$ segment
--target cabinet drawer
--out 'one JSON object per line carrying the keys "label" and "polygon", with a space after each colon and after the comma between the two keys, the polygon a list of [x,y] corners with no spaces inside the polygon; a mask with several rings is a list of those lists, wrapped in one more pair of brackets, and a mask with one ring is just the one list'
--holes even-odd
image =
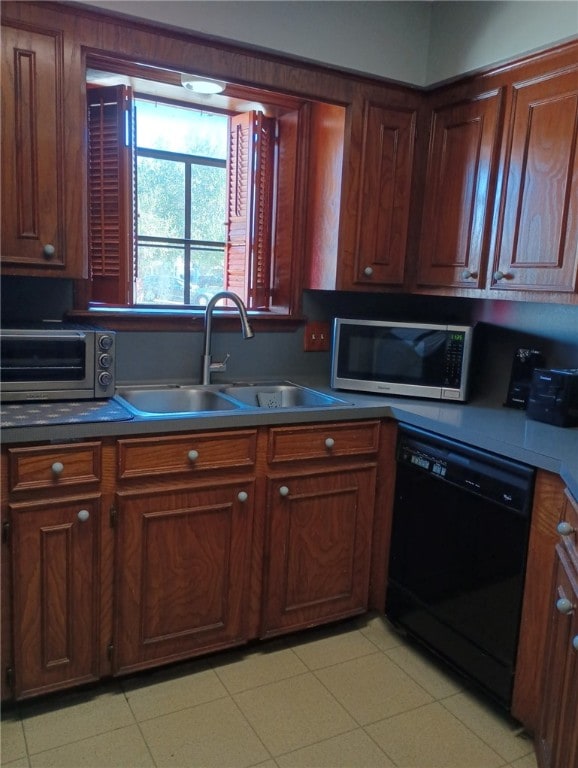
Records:
{"label": "cabinet drawer", "polygon": [[269,433],[268,450],[268,461],[271,463],[293,461],[308,459],[326,459],[376,453],[378,449],[379,421],[367,421],[365,422],[351,422],[320,424],[305,426],[272,428]]}
{"label": "cabinet drawer", "polygon": [[566,497],[562,520],[558,527],[558,531],[570,552],[574,560],[578,565],[578,501],[572,495],[567,488],[565,492]]}
{"label": "cabinet drawer", "polygon": [[46,447],[28,447],[8,449],[9,465],[9,483],[11,491],[19,491],[52,488],[99,482],[101,478],[101,445],[98,441]]}
{"label": "cabinet drawer", "polygon": [[123,439],[118,441],[118,475],[120,479],[144,479],[151,476],[158,477],[183,473],[196,474],[200,472],[228,468],[249,468],[255,466],[256,454],[256,430],[230,432],[189,434],[176,437],[165,438]]}

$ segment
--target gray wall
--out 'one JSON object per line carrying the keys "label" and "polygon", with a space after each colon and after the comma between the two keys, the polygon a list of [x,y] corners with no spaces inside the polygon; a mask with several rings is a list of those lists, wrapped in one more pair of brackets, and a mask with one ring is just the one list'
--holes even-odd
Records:
{"label": "gray wall", "polygon": [[232,2],[209,0],[147,0],[80,0],[86,4],[265,49],[360,72],[418,85],[427,85],[550,45],[578,35],[578,6],[575,0],[530,0],[509,0],[501,2],[425,2],[421,0],[394,1],[274,0]]}

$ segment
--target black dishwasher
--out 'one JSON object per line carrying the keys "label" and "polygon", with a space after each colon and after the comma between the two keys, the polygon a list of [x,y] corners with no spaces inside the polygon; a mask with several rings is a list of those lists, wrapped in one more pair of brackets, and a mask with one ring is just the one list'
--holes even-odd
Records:
{"label": "black dishwasher", "polygon": [[509,711],[511,701],[522,600],[535,470],[531,467],[407,425],[399,425],[395,497],[385,613],[392,623],[424,646]]}

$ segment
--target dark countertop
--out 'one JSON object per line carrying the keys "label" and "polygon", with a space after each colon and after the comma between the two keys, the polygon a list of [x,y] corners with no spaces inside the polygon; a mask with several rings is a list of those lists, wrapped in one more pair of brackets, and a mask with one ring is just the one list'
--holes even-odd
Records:
{"label": "dark countertop", "polygon": [[[68,423],[26,425],[26,418],[21,414],[18,426],[2,427],[1,436],[3,444],[89,439],[111,436],[128,436],[271,425],[276,425],[375,418],[393,418],[437,433],[561,475],[574,496],[578,497],[578,428],[560,428],[527,419],[525,412],[503,407],[495,402],[475,398],[467,404],[463,404],[331,390],[326,384],[293,379],[298,383],[305,384],[323,392],[337,396],[346,403],[337,407],[251,410],[203,414],[188,418],[167,416],[150,418],[139,417],[118,408],[118,402],[114,400],[101,402],[97,420],[82,421],[80,416],[68,415]],[[82,403],[77,403],[77,411],[82,415]]]}

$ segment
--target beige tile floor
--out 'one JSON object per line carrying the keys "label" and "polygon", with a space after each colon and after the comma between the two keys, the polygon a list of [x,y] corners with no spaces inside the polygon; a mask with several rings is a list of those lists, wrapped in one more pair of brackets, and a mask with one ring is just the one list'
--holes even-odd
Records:
{"label": "beige tile floor", "polygon": [[380,616],[370,615],[328,628],[321,629],[114,682],[93,690],[62,694],[6,710],[2,718],[2,765],[6,768],[228,768],[498,768],[537,768],[532,744],[515,723],[500,714],[405,643]]}

